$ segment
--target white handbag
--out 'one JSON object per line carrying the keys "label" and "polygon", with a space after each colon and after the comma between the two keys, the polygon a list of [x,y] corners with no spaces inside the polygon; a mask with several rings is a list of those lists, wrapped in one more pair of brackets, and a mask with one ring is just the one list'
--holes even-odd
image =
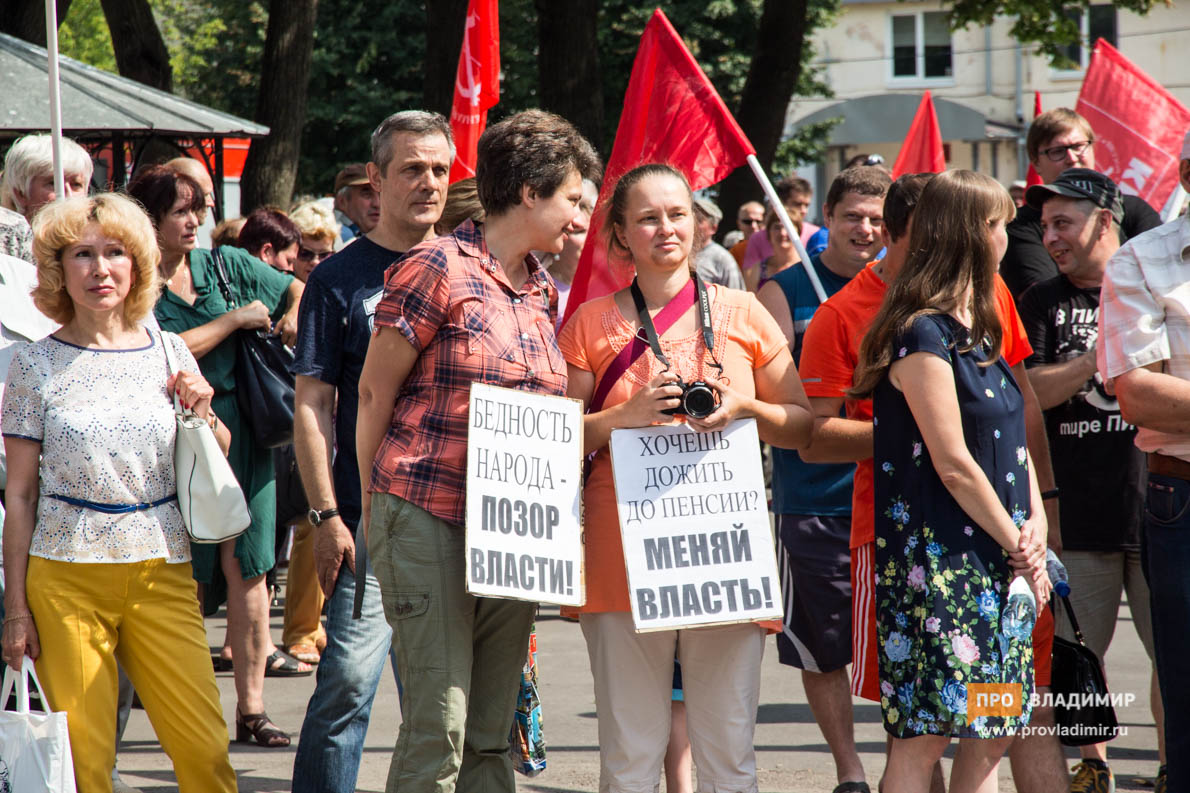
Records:
{"label": "white handbag", "polygon": [[[5,665],[0,703],[5,707],[16,683],[17,711],[0,710],[0,793],[75,793],[76,787],[68,729],[67,714],[63,712],[51,712],[44,689],[36,675],[33,660],[25,655],[20,673]],[[41,713],[31,711],[29,685],[31,676],[40,694],[44,709]]]}
{"label": "white handbag", "polygon": [[[178,506],[191,539],[195,543],[219,543],[239,536],[250,526],[252,519],[242,490],[229,463],[206,420],[183,408],[175,390],[174,401],[177,424],[175,451],[175,466]],[[179,371],[171,342],[159,334],[171,375]]]}

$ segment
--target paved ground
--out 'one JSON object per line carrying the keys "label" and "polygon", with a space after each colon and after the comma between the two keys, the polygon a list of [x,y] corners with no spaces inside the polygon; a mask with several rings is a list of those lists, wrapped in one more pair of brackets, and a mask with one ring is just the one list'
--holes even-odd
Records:
{"label": "paved ground", "polygon": [[[548,747],[548,769],[535,779],[517,778],[520,790],[559,793],[598,790],[598,744],[592,684],[583,640],[578,625],[558,619],[556,609],[545,609],[538,624],[540,679]],[[833,761],[808,708],[798,674],[778,664],[771,639],[764,662],[759,721],[756,736],[761,791],[830,792],[835,784]],[[1109,683],[1115,693],[1134,692],[1136,703],[1117,712],[1128,733],[1112,743],[1109,756],[1121,791],[1148,790],[1157,765],[1156,738],[1148,708],[1148,664],[1125,607],[1108,657]],[[147,793],[176,792],[169,761],[160,748],[144,712],[134,710],[118,759],[125,780]],[[358,786],[360,793],[383,791],[391,751],[399,722],[395,683],[387,670],[373,709]],[[232,744],[232,763],[238,772],[240,791],[266,793],[289,791],[294,751]],[[266,679],[266,702],[272,718],[296,737],[313,684],[313,677],[290,679]],[[873,789],[883,767],[884,738],[878,705],[855,700],[856,738]],[[234,718],[235,699],[231,672],[217,675],[228,723]],[[222,616],[208,621],[210,644],[218,648],[224,627]],[[1014,790],[1007,762],[1001,768],[1001,791]],[[280,636],[280,609],[273,609],[273,634]]]}

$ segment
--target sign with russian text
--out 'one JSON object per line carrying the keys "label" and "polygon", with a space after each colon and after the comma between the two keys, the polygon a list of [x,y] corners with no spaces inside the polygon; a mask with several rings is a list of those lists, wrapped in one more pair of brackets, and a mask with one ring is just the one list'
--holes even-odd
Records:
{"label": "sign with russian text", "polygon": [[759,440],[754,419],[732,422],[725,430],[698,434],[684,424],[613,431],[609,442],[634,624],[638,632],[780,618],[782,611],[777,568],[761,464]]}
{"label": "sign with russian text", "polygon": [[466,542],[467,592],[476,595],[536,601],[577,607],[585,603],[581,517],[582,456],[582,406],[575,400],[474,383],[470,390],[466,501]]}

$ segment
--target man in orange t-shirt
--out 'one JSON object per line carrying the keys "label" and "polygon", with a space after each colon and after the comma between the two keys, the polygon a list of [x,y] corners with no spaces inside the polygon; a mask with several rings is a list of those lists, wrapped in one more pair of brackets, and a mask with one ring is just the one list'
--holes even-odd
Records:
{"label": "man in orange t-shirt", "polygon": [[[917,199],[932,173],[902,176],[890,189],[885,200],[883,232],[887,255],[857,275],[819,308],[806,331],[799,371],[817,418],[810,446],[800,452],[807,462],[858,462],[854,478],[850,548],[852,564],[852,694],[880,702],[875,606],[872,401],[847,399],[863,336],[878,312],[890,282],[897,276],[907,256],[909,222]],[[1028,441],[1041,491],[1053,491],[1054,485],[1042,414],[1024,369],[1024,360],[1033,353],[1009,291],[998,275],[996,279],[996,307],[1003,326],[1002,355],[1011,367],[1024,396]],[[1026,741],[1017,740],[1009,751],[1018,790],[1026,793],[1067,789],[1066,767],[1056,736],[1035,735]],[[1051,610],[1041,609],[1034,633],[1035,685],[1041,693],[1049,689],[1054,625]],[[1045,501],[1050,537],[1057,535],[1056,500]],[[1054,723],[1051,708],[1034,708],[1033,725]]]}

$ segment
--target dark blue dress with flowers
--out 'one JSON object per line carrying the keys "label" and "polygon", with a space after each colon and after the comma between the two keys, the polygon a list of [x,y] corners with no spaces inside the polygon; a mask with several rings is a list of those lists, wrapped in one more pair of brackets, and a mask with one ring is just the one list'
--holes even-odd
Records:
{"label": "dark blue dress with flowers", "polygon": [[[1001,635],[1000,623],[1012,577],[1007,552],[963,511],[940,480],[903,394],[885,377],[874,392],[876,609],[882,709],[886,731],[899,738],[925,734],[986,738],[1013,735],[1028,722],[1033,684],[1032,643]],[[1016,524],[1022,525],[1029,513],[1030,498],[1022,395],[1004,359],[986,367],[978,364],[987,360],[984,347],[959,354],[955,340],[967,340],[967,329],[949,315],[921,316],[895,343],[894,360],[920,351],[936,355],[952,365],[966,444]],[[969,683],[1020,684],[1020,716],[968,715]]]}

